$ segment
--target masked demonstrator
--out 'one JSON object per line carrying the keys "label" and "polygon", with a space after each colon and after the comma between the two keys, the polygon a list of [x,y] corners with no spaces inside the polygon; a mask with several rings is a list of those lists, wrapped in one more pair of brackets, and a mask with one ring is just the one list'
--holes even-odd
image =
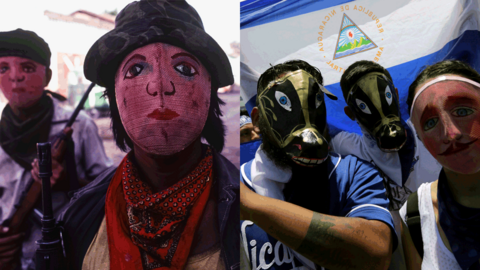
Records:
{"label": "masked demonstrator", "polygon": [[[140,1],[131,3],[117,15],[115,28],[96,41],[87,54],[84,68],[86,77],[96,83],[105,86],[110,105],[113,131],[118,146],[124,150],[131,149],[117,168],[107,171],[86,188],[75,194],[70,206],[63,215],[65,246],[70,269],[233,269],[239,262],[239,192],[238,169],[220,154],[224,144],[224,130],[220,109],[222,103],[217,94],[217,88],[233,84],[233,77],[228,57],[215,41],[204,31],[201,19],[193,7],[184,1]],[[202,136],[210,145],[201,143]]]}
{"label": "masked demonstrator", "polygon": [[329,143],[323,134],[327,134],[326,113],[324,94],[333,99],[338,99],[322,86],[323,79],[319,71],[304,61],[295,60],[273,66],[264,72],[258,82],[257,106],[252,111],[252,118],[256,131],[262,134],[263,142],[254,159],[241,166],[242,180],[246,185],[241,185],[241,221],[242,255],[242,269],[290,269],[301,266],[311,269],[321,266],[328,268],[346,268],[366,264],[383,269],[390,261],[392,249],[397,245],[392,218],[388,210],[382,179],[372,165],[352,156],[342,156],[329,152]]}
{"label": "masked demonstrator", "polygon": [[360,127],[363,136],[354,133],[342,132],[332,138],[332,150],[340,154],[351,154],[368,161],[375,165],[385,178],[387,191],[391,202],[389,210],[398,211],[412,191],[416,191],[422,183],[435,181],[438,177],[441,167],[439,163],[434,159],[417,136],[410,119],[406,122],[401,118],[398,91],[395,87],[390,73],[380,65],[374,62],[365,60],[356,62],[347,68],[340,81],[343,94],[346,102],[345,113],[349,118],[356,121]]}
{"label": "masked demonstrator", "polygon": [[[378,169],[384,179],[384,183],[390,203],[389,208],[393,217],[398,237],[400,237],[400,217],[398,211],[412,191],[416,191],[422,183],[431,182],[437,179],[441,169],[440,165],[425,148],[417,136],[410,119],[406,122],[401,118],[398,91],[393,84],[393,80],[389,72],[379,64],[372,61],[363,60],[356,62],[347,68],[341,79],[340,83],[346,103],[345,114],[351,119],[356,121],[361,129],[362,135],[345,132],[341,132],[332,138],[332,151],[344,155],[351,154],[370,162]],[[398,248],[393,255],[390,269],[406,269],[403,257],[403,248]]]}
{"label": "masked demonstrator", "polygon": [[426,67],[409,87],[408,104],[412,123],[425,146],[435,159],[443,166],[437,181],[422,184],[417,191],[411,195],[400,211],[401,218],[407,223],[403,225],[402,238],[408,269],[468,270],[480,269],[480,117],[480,74],[466,63],[455,60],[446,60]]}
{"label": "masked demonstrator", "polygon": [[[3,225],[0,230],[0,265],[5,269],[13,269],[19,255],[22,269],[35,269],[34,261],[36,246],[35,241],[41,239],[41,205],[38,200],[33,211],[28,214],[19,233],[12,235],[7,230],[18,230],[7,226],[18,209],[27,200],[37,200],[33,198],[25,198],[34,179],[41,181],[38,175],[38,165],[34,161],[37,155],[36,143],[51,141],[61,132],[73,111],[63,106],[64,97],[44,89],[51,79],[50,58],[51,54],[48,44],[34,32],[18,29],[10,32],[0,32],[0,87],[8,102],[2,113],[0,124],[0,219]],[[81,182],[92,180],[111,165],[112,161],[106,155],[96,125],[84,112],[80,112],[68,134],[73,138],[74,152],[69,151],[65,154],[74,156],[77,179]],[[52,203],[55,216],[65,207],[69,200],[67,193],[71,188],[69,181],[72,177],[66,169],[66,164],[52,162],[53,175],[50,180],[53,185]]]}

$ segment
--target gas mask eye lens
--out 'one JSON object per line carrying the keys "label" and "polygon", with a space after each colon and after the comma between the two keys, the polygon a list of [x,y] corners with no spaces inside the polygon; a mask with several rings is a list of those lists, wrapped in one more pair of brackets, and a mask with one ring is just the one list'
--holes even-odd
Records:
{"label": "gas mask eye lens", "polygon": [[388,85],[385,90],[385,96],[387,101],[390,106],[392,102],[392,94],[390,89]]}
{"label": "gas mask eye lens", "polygon": [[371,114],[371,112],[365,102],[361,101],[363,100],[356,99],[356,103],[359,109],[363,112],[367,114]]}
{"label": "gas mask eye lens", "polygon": [[321,105],[323,100],[322,101],[322,97],[320,93],[317,93],[315,103],[316,108],[317,108]]}
{"label": "gas mask eye lens", "polygon": [[291,103],[289,99],[283,92],[277,91],[275,93],[275,97],[280,106],[282,106],[285,110],[290,111],[291,111]]}

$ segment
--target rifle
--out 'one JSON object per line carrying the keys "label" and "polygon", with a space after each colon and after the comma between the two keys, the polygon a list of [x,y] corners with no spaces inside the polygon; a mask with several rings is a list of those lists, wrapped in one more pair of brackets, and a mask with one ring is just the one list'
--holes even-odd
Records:
{"label": "rifle", "polygon": [[39,161],[39,174],[42,179],[42,192],[43,210],[44,214],[42,220],[42,239],[35,242],[38,246],[36,252],[36,270],[55,270],[66,269],[65,261],[66,262],[60,237],[60,232],[56,225],[53,215],[51,193],[50,178],[52,175],[51,148],[51,142],[45,143],[37,143],[37,150]]}
{"label": "rifle", "polygon": [[[26,190],[23,192],[18,204],[15,205],[16,210],[12,217],[6,220],[2,224],[3,227],[9,227],[10,229],[7,235],[12,235],[20,232],[24,230],[25,222],[26,219],[34,207],[39,198],[42,191],[42,185],[38,182],[31,179],[26,186]],[[65,129],[71,127],[83,106],[89,94],[95,85],[95,83],[91,83],[84,94],[82,98],[69,119],[63,131],[56,135],[53,143],[54,149],[50,156],[62,162],[64,149],[59,148],[57,147],[69,137],[64,132]],[[70,188],[73,189],[78,186],[78,182],[74,158],[73,154],[66,158],[74,159],[72,160],[67,160],[67,171],[69,170],[73,172],[70,181]],[[73,140],[70,146],[73,147]]]}

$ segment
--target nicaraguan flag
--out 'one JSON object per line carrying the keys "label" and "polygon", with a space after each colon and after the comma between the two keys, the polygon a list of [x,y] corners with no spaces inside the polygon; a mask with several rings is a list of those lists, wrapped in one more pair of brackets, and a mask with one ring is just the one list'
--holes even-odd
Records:
{"label": "nicaraguan flag", "polygon": [[[422,68],[445,59],[456,59],[466,61],[480,72],[479,0],[361,0],[357,1],[339,0],[320,1],[300,0],[246,0],[241,3],[241,49],[242,73],[260,74],[272,65],[293,59],[301,59],[320,69],[327,89],[339,97],[337,101],[327,99],[327,119],[333,136],[342,130],[361,134],[358,125],[345,116],[343,109],[346,105],[339,84],[342,73],[351,64],[359,60],[374,60],[389,70],[399,92],[402,117],[405,121],[409,118],[406,103],[408,88]],[[255,103],[255,91],[250,87],[242,87],[242,97],[249,106]]]}

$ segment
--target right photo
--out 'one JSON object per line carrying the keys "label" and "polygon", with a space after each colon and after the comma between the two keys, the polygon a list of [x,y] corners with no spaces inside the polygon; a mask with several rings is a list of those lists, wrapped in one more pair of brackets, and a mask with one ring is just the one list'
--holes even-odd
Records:
{"label": "right photo", "polygon": [[461,270],[480,269],[480,104],[480,0],[404,0],[392,1],[370,0],[334,0],[330,1],[284,0],[254,1],[240,1],[240,36],[242,44],[240,51],[241,96],[240,139],[240,268],[281,270],[300,269],[315,270],[326,269],[457,269]]}

